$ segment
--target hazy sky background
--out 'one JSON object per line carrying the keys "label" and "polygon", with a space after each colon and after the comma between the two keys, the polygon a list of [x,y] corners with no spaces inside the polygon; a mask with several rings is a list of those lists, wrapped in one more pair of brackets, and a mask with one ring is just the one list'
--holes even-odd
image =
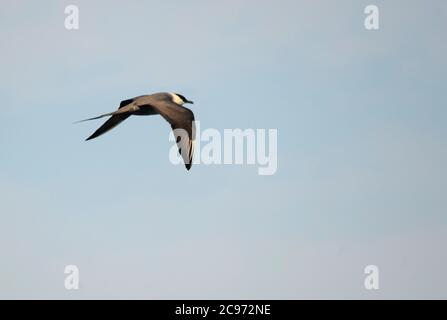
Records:
{"label": "hazy sky background", "polygon": [[[0,298],[409,298],[447,298],[447,215],[447,113],[446,109],[447,5],[446,1],[299,1],[295,0],[267,1],[24,1],[2,0],[0,15],[0,115],[2,122],[0,129]],[[72,125],[74,121],[114,110],[122,99],[159,91],[178,91],[196,102],[192,107],[203,128],[278,128],[278,172],[272,176],[258,176],[256,166],[193,166],[190,172],[169,162],[169,125],[159,117],[133,117],[103,137],[89,142],[83,142],[103,121]],[[367,31],[364,27],[364,7],[370,3],[380,6],[380,31]],[[64,27],[64,7],[70,3],[80,7],[80,30],[68,32]],[[77,292],[64,289],[64,266],[70,264],[79,266],[81,287]],[[365,265],[376,264],[380,271],[380,290],[368,291],[363,287]]]}

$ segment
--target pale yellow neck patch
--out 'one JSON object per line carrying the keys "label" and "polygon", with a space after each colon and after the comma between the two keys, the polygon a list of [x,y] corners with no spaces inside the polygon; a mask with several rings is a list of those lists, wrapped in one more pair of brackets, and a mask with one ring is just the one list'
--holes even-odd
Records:
{"label": "pale yellow neck patch", "polygon": [[173,93],[170,93],[172,97],[172,101],[175,103],[179,105],[183,105],[184,103],[182,99],[180,97]]}

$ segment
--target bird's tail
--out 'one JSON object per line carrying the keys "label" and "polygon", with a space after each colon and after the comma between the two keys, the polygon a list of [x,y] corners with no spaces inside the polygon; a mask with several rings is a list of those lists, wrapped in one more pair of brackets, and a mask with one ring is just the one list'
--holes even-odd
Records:
{"label": "bird's tail", "polygon": [[119,110],[117,111],[108,113],[100,115],[95,117],[82,120],[74,122],[74,124],[83,122],[93,120],[99,119],[105,117],[110,116],[121,113],[119,111]]}

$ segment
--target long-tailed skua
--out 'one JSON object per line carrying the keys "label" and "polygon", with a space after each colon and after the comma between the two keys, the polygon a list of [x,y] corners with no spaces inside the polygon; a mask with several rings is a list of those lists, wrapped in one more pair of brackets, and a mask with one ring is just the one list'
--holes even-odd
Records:
{"label": "long-tailed skua", "polygon": [[90,136],[85,140],[87,141],[96,138],[114,128],[129,117],[133,115],[145,116],[150,115],[160,115],[170,124],[176,138],[177,146],[185,164],[187,170],[191,169],[194,150],[195,132],[194,115],[191,110],[183,106],[185,103],[193,104],[193,102],[187,99],[182,94],[162,92],[149,95],[144,95],[121,101],[118,110],[95,117],[79,121],[81,122],[98,119],[104,117],[111,116],[108,120]]}

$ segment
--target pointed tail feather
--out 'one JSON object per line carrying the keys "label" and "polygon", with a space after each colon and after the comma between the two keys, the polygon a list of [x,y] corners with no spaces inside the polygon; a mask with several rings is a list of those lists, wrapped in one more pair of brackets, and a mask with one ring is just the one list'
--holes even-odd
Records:
{"label": "pointed tail feather", "polygon": [[113,115],[117,112],[115,111],[116,112],[112,112],[100,115],[95,117],[82,120],[74,122],[74,124],[75,124],[88,121],[93,120],[99,119],[104,117]]}

